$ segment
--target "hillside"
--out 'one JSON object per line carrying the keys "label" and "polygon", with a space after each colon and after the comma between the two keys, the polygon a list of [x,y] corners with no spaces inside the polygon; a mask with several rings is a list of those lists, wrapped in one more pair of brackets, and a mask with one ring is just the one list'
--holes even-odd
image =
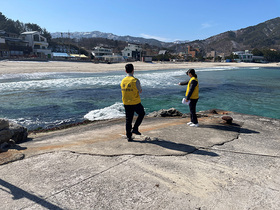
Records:
{"label": "hillside", "polygon": [[[79,39],[96,38],[102,38],[111,40],[115,40],[125,42],[140,44],[146,44],[151,45],[162,48],[167,48],[172,46],[178,42],[162,42],[158,40],[154,39],[147,39],[140,37],[124,36],[120,36],[110,33],[106,33],[98,31],[93,31],[91,32],[69,32],[71,33],[65,32],[59,32],[51,33],[52,38],[55,39],[63,37],[65,38],[76,39],[81,40]],[[184,44],[188,41],[183,41]]]}
{"label": "hillside", "polygon": [[235,31],[228,31],[209,38],[204,40],[199,40],[188,43],[189,44],[196,47],[200,47],[202,49],[206,52],[209,52],[213,50],[227,54],[229,54],[234,51],[245,50],[252,50],[256,48],[260,49],[269,48],[280,50],[280,17],[272,19],[254,26],[249,27]]}
{"label": "hillside", "polygon": [[[118,36],[111,33],[105,33],[97,31],[89,32],[78,32],[70,33],[70,38],[76,39],[87,38],[104,38],[108,40],[116,40],[124,42],[134,43],[141,44],[147,44],[151,46],[155,46],[159,48],[169,48],[173,52],[182,52],[186,51],[187,45],[200,48],[202,52],[206,53],[207,52],[215,51],[229,55],[232,51],[247,50],[252,50],[256,48],[260,49],[269,48],[280,50],[280,17],[269,20],[254,26],[252,26],[235,31],[228,31],[208,38],[204,40],[198,40],[190,42],[186,41],[182,43],[178,42],[162,42],[158,40],[152,39],[147,39],[139,37],[125,36]],[[61,32],[51,33],[52,38],[57,38],[61,37]],[[69,37],[68,33],[62,33],[62,37]]]}

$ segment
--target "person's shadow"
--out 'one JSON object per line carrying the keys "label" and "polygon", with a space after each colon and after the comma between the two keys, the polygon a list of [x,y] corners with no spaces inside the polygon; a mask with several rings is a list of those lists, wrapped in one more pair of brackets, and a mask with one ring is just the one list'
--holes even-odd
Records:
{"label": "person's shadow", "polygon": [[200,127],[204,128],[208,128],[220,130],[232,132],[234,132],[246,134],[251,134],[256,133],[254,134],[260,133],[260,132],[245,128],[243,128],[238,124],[232,123],[232,124],[227,126],[225,125],[201,125]]}
{"label": "person's shadow", "polygon": [[13,200],[18,200],[24,198],[28,199],[33,202],[47,209],[62,210],[60,207],[50,202],[43,198],[30,193],[0,178],[0,190],[13,195]]}
{"label": "person's shadow", "polygon": [[177,143],[160,139],[155,139],[157,140],[132,140],[133,142],[150,144],[154,144],[162,147],[167,149],[174,150],[182,152],[189,154],[190,153],[194,153],[200,155],[216,156],[220,156],[219,155],[213,152],[205,151],[207,150],[202,150],[193,146],[185,144],[179,143]]}
{"label": "person's shadow", "polygon": [[28,148],[26,147],[21,147],[20,145],[14,144],[8,144],[5,146],[0,148],[0,154],[2,152],[6,152],[10,149],[14,149],[20,151],[22,150],[26,150]]}

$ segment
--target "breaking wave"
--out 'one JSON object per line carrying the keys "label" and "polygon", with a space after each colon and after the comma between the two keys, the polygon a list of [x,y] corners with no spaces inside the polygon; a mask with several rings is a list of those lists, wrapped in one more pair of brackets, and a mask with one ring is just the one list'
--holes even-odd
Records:
{"label": "breaking wave", "polygon": [[84,116],[84,118],[92,121],[103,120],[118,118],[123,117],[125,116],[125,112],[124,109],[123,104],[118,102],[112,105],[101,109],[93,110],[88,113]]}

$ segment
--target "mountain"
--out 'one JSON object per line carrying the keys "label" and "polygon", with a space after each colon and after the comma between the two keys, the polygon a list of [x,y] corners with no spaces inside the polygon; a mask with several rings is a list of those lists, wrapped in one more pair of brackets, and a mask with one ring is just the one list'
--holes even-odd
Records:
{"label": "mountain", "polygon": [[142,44],[147,44],[163,48],[167,48],[179,43],[185,43],[189,41],[184,41],[166,42],[162,42],[158,40],[154,39],[147,39],[140,37],[124,36],[120,36],[110,33],[106,33],[98,31],[93,31],[91,32],[70,32],[72,33],[64,32],[59,32],[51,33],[52,38],[62,38],[60,37],[76,39],[87,38],[104,38],[114,40],[122,41],[131,43]]}
{"label": "mountain", "polygon": [[[269,20],[254,26],[252,26],[235,31],[228,31],[211,37],[204,40],[196,40],[187,44],[194,47],[198,47],[205,52],[217,51],[218,52],[224,53],[227,55],[234,51],[245,50],[252,50],[256,48],[258,49],[271,48],[275,49],[280,50],[280,17]],[[184,43],[181,47],[185,47]]]}
{"label": "mountain", "polygon": [[200,48],[201,51],[205,53],[213,51],[216,51],[220,53],[225,53],[225,55],[230,55],[233,51],[246,50],[252,50],[256,48],[260,49],[269,48],[280,50],[280,17],[278,17],[253,26],[234,31],[228,31],[208,38],[203,40],[198,40],[190,42],[188,41],[164,42],[154,39],[147,39],[139,37],[125,36],[118,36],[114,34],[110,33],[105,33],[97,31],[87,32],[81,32],[65,33],[57,32],[51,34],[52,38],[68,37],[76,39],[87,38],[104,38],[112,40],[116,40],[125,42],[141,44],[147,44],[159,47],[160,48],[169,48],[173,52],[185,52],[188,45],[192,46],[194,48]]}

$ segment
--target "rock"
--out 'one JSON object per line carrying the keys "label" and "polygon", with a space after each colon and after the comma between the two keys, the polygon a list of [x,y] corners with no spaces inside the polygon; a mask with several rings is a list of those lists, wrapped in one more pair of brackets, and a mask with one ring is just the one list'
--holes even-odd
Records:
{"label": "rock", "polygon": [[171,108],[167,110],[164,109],[150,113],[148,116],[151,117],[169,117],[182,116],[183,114],[174,108]]}
{"label": "rock", "polygon": [[14,135],[13,131],[12,131],[8,129],[2,129],[4,130],[0,130],[0,144],[5,143],[3,142],[8,142],[12,137]]}
{"label": "rock", "polygon": [[223,116],[222,119],[223,120],[228,124],[232,124],[233,118],[229,116]]}
{"label": "rock", "polygon": [[7,142],[7,143],[13,141],[16,143],[18,143],[27,139],[28,131],[27,133],[27,128],[13,122],[9,122],[8,120],[0,118],[0,144]]}
{"label": "rock", "polygon": [[10,138],[13,140],[17,143],[24,141],[27,139],[28,133],[27,128],[26,128],[21,125],[11,122],[9,124],[9,129],[14,133],[12,137]]}
{"label": "rock", "polygon": [[0,143],[0,147],[1,151],[5,151],[2,149],[4,149],[8,147],[9,147],[9,143],[5,142],[1,144]]}
{"label": "rock", "polygon": [[218,112],[214,109],[213,109],[209,111],[211,112],[210,113],[214,114],[218,114]]}
{"label": "rock", "polygon": [[9,127],[9,121],[5,119],[1,118],[0,119],[0,130],[4,129]]}

